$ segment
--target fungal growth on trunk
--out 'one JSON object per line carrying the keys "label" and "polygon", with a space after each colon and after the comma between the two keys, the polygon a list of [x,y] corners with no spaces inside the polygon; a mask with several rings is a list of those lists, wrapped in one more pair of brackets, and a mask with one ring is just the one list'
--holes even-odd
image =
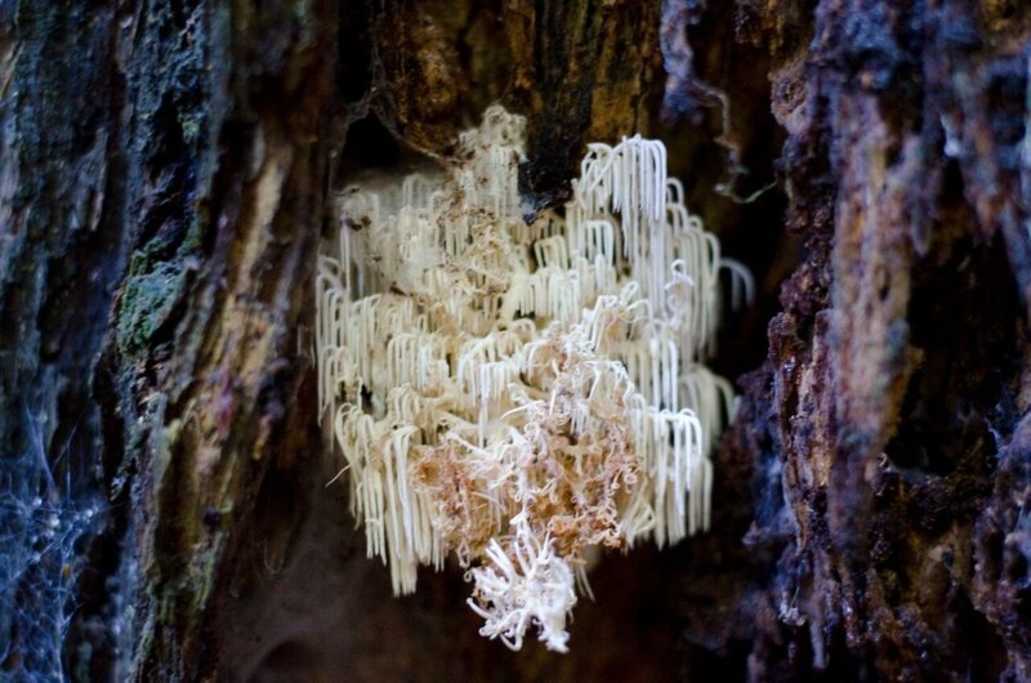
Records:
{"label": "fungal growth on trunk", "polygon": [[752,279],[741,265],[721,258],[718,240],[684,207],[682,184],[667,176],[664,144],[636,136],[614,146],[591,144],[563,213],[548,212],[528,226],[521,216],[516,172],[523,155],[524,120],[496,106],[487,109],[481,126],[460,136],[458,164],[436,175],[410,175],[398,186],[353,187],[342,196],[340,233],[319,260],[316,285],[320,414],[335,451],[342,455],[353,515],[364,526],[368,552],[389,566],[395,594],[414,592],[419,564],[441,568],[452,554],[475,585],[468,605],[486,621],[480,632],[518,650],[532,625],[550,650],[567,650],[566,620],[579,592],[589,592],[586,563],[596,547],[627,549],[649,537],[661,548],[709,526],[713,470],[709,455],[715,436],[734,411],[731,386],[701,364],[713,349],[721,307],[720,272],[728,273],[733,306],[751,297]]}

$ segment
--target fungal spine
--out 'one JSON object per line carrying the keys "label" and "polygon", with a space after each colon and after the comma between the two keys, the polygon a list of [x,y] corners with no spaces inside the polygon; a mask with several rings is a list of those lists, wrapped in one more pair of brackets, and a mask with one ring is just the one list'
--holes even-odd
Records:
{"label": "fungal spine", "polygon": [[420,563],[440,568],[452,553],[474,583],[470,607],[486,621],[480,632],[518,650],[530,626],[553,651],[567,649],[566,618],[586,584],[587,551],[598,546],[625,549],[648,537],[663,547],[709,526],[713,472],[709,456],[715,436],[734,411],[731,387],[701,364],[713,349],[720,310],[719,274],[728,273],[735,306],[752,296],[753,285],[747,268],[720,257],[719,242],[685,206],[682,185],[667,175],[663,143],[634,136],[614,146],[590,144],[569,204],[526,225],[520,214],[516,169],[523,158],[524,120],[494,105],[485,112],[482,125],[459,137],[460,162],[437,176],[413,175],[381,191],[352,187],[341,199],[342,220],[336,240],[318,260],[316,344],[320,416],[346,469],[352,513],[365,530],[368,554],[388,564],[395,594],[413,592]]}

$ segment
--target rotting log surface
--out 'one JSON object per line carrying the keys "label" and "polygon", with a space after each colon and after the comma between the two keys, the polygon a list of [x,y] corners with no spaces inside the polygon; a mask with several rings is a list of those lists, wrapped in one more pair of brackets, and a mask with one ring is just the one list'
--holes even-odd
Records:
{"label": "rotting log surface", "polygon": [[[0,533],[7,558],[16,558],[26,525],[14,514],[40,496],[72,551],[28,560],[0,601],[0,672],[54,675],[31,616],[49,610],[69,615],[62,653],[63,675],[82,680],[476,679],[659,680],[717,674],[756,679],[1028,680],[1031,676],[1031,470],[1031,211],[1031,173],[1021,155],[1028,127],[1031,8],[1014,0],[914,2],[862,1],[607,1],[147,3],[0,2]],[[713,532],[670,549],[606,558],[592,577],[598,602],[578,605],[569,655],[559,658],[533,646],[517,656],[479,638],[458,571],[421,575],[418,594],[395,601],[384,569],[367,559],[338,489],[323,488],[339,464],[322,455],[309,356],[312,269],[319,238],[333,229],[332,195],[363,167],[403,168],[414,155],[446,159],[456,134],[496,98],[529,117],[529,157],[520,179],[528,213],[563,200],[585,143],[639,131],[665,139],[691,205],[757,275],[761,293],[755,309],[725,330],[716,367],[740,379],[742,407],[717,456]],[[727,198],[747,196],[774,178],[777,186],[748,205]],[[94,507],[100,514],[79,528],[72,520]]]}

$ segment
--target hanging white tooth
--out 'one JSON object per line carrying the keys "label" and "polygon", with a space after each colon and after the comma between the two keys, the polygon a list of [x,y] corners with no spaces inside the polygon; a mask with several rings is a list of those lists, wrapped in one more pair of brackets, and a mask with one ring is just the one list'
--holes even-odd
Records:
{"label": "hanging white tooth", "polygon": [[[684,185],[668,175],[665,145],[634,134],[615,145],[590,144],[565,212],[546,212],[529,226],[520,219],[517,172],[524,155],[525,120],[494,106],[485,111],[482,126],[459,135],[462,163],[444,173],[410,175],[384,191],[348,190],[341,202],[340,231],[316,264],[314,337],[319,415],[343,460],[352,513],[365,527],[367,552],[388,564],[395,593],[414,591],[420,563],[442,568],[445,554],[454,551],[461,564],[481,563],[473,572],[479,598],[470,606],[485,619],[483,633],[517,649],[532,625],[551,649],[566,649],[566,622],[578,585],[588,591],[582,555],[600,527],[627,548],[649,534],[660,546],[709,527],[714,435],[734,416],[731,385],[699,364],[713,349],[720,311],[719,270],[727,270],[732,309],[754,297],[754,284],[745,266],[720,256],[718,241],[684,205]],[[599,482],[623,465],[626,494],[614,497],[615,515],[587,507],[586,481]],[[547,508],[585,522],[551,537]]]}

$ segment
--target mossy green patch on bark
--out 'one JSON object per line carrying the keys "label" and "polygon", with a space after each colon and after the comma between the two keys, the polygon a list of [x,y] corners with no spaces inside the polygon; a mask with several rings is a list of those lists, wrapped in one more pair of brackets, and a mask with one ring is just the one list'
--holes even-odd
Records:
{"label": "mossy green patch on bark", "polygon": [[159,262],[153,269],[143,273],[135,273],[136,258],[130,268],[130,274],[126,280],[123,290],[117,324],[118,345],[122,353],[131,356],[146,350],[154,335],[170,317],[185,288],[188,276],[182,265],[172,262]]}

